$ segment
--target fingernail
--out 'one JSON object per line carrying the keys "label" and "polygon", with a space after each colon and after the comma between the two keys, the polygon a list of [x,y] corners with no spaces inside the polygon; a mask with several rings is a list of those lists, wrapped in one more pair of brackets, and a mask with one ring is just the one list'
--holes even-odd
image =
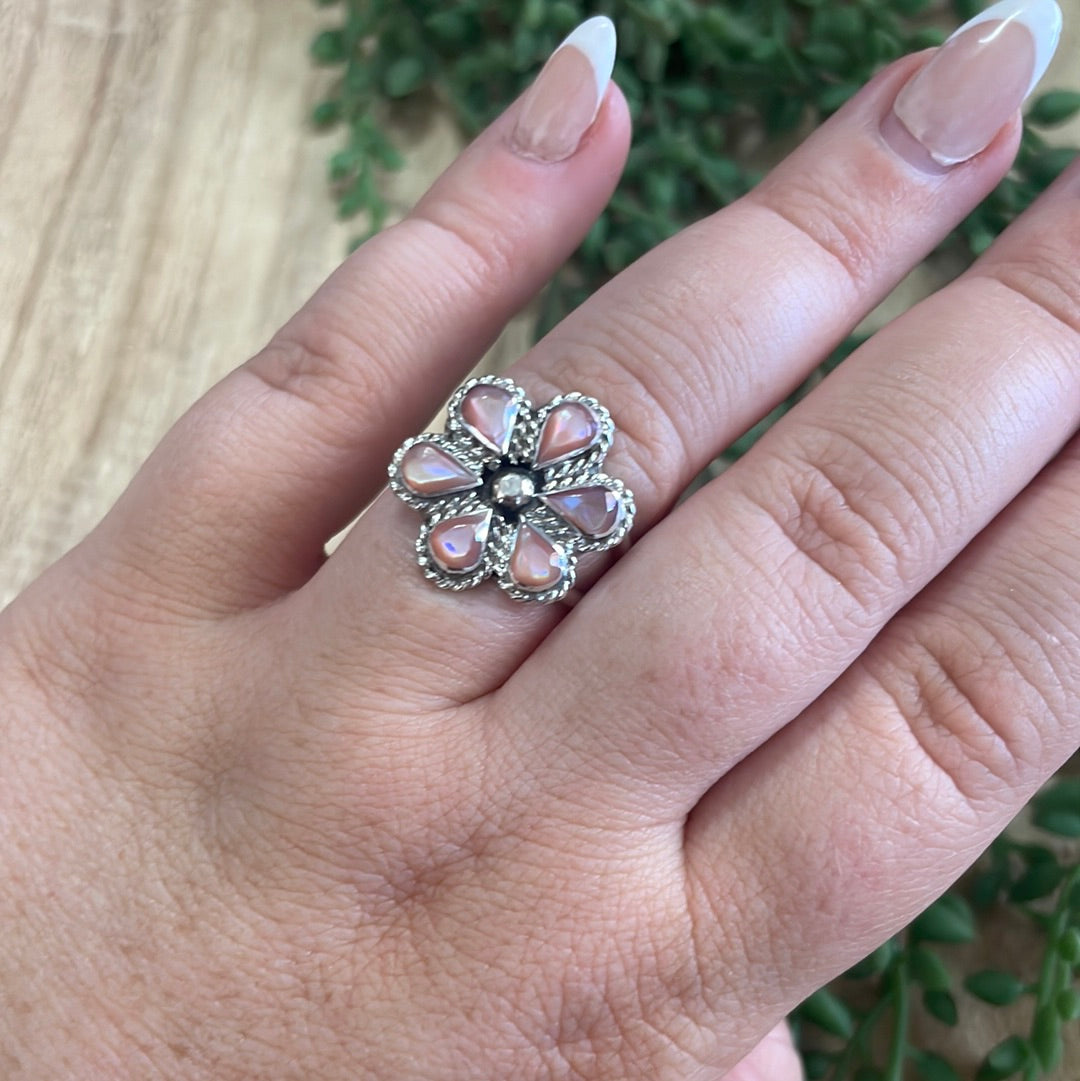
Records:
{"label": "fingernail", "polygon": [[966,161],[987,148],[1042,78],[1056,49],[1062,29],[1062,13],[1055,0],[1007,0],[993,5],[958,29],[898,94],[893,110],[893,115],[938,165],[948,167]]}
{"label": "fingernail", "polygon": [[510,142],[517,153],[544,162],[554,163],[570,157],[577,149],[597,115],[612,73],[616,48],[616,32],[613,22],[605,16],[597,16],[584,21],[556,49],[522,100]]}

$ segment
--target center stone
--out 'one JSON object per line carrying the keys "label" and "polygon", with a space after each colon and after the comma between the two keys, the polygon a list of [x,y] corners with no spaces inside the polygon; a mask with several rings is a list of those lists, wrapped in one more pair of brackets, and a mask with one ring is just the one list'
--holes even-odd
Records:
{"label": "center stone", "polygon": [[490,500],[495,506],[508,510],[519,510],[526,506],[535,498],[536,490],[535,481],[529,473],[515,470],[507,470],[495,476],[491,483]]}

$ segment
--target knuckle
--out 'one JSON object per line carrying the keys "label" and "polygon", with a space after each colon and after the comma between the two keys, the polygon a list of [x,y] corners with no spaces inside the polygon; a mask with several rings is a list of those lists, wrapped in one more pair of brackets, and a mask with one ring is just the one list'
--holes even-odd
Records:
{"label": "knuckle", "polygon": [[421,203],[393,229],[399,238],[405,237],[431,254],[435,254],[465,288],[487,302],[520,278],[522,245],[528,245],[531,231],[525,222],[507,212],[505,205],[489,206],[478,201],[463,201],[446,195],[434,200]]}
{"label": "knuckle", "polygon": [[[340,431],[344,441],[352,431],[355,439],[356,404],[380,399],[392,385],[391,372],[360,343],[317,320],[310,320],[302,327],[287,326],[260,352],[231,377],[254,378],[271,398],[285,398],[290,406],[315,411],[322,422],[318,430],[322,439],[333,439],[331,432]],[[265,403],[255,401],[253,408],[262,413]]]}
{"label": "knuckle", "polygon": [[1023,245],[1010,246],[1005,253],[978,267],[972,272],[977,276],[987,277],[1053,320],[1070,336],[1071,344],[1075,345],[1075,335],[1080,333],[1080,267],[1075,258],[1075,253],[1080,244],[1080,228],[1065,225],[1060,235],[1040,235],[1024,239]]}
{"label": "knuckle", "polygon": [[[818,179],[808,178],[796,184],[786,180],[782,186],[764,185],[746,197],[752,204],[779,219],[795,236],[796,241],[804,243],[808,241],[814,251],[839,268],[861,293],[877,276],[882,244],[880,239],[887,229],[886,223],[878,221],[874,204],[843,198],[843,192],[850,191],[850,187],[834,188],[828,176]],[[859,189],[865,191],[877,190],[871,186]]]}
{"label": "knuckle", "polygon": [[[691,479],[716,438],[713,422],[702,403],[732,398],[720,385],[722,365],[716,360],[727,351],[722,338],[707,335],[697,322],[685,316],[692,299],[678,295],[690,286],[663,286],[654,281],[635,286],[633,299],[614,297],[591,314],[586,328],[579,330],[576,323],[544,342],[540,356],[540,378],[529,381],[530,389],[541,398],[574,389],[594,394],[611,409],[621,436],[612,455],[629,461],[636,477],[629,481],[641,503],[664,505]],[[543,360],[552,350],[554,362]]]}
{"label": "knuckle", "polygon": [[912,453],[887,450],[888,441],[880,448],[853,433],[807,427],[800,435],[797,454],[774,459],[770,464],[772,477],[763,488],[767,495],[750,495],[786,541],[791,571],[799,583],[825,575],[864,608],[875,610],[885,598],[916,580],[934,542],[935,531],[927,505],[926,483],[911,465]]}
{"label": "knuckle", "polygon": [[1016,645],[986,625],[979,626],[968,622],[943,633],[910,634],[891,653],[889,661],[876,670],[870,665],[871,676],[886,695],[893,713],[902,721],[902,731],[914,739],[919,752],[970,807],[1001,803],[1003,794],[1031,787],[1039,777],[1045,739],[1041,731],[1051,707],[1036,681],[1023,673],[1015,655]]}

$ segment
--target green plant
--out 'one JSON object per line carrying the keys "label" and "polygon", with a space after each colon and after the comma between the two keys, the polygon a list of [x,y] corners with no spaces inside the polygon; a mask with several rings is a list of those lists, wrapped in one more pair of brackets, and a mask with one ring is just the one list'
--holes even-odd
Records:
{"label": "green plant", "polygon": [[[1080,1018],[1080,865],[1064,860],[1048,846],[1017,841],[1007,833],[996,840],[961,888],[945,894],[900,934],[883,945],[834,984],[813,994],[797,1011],[809,1081],[898,1081],[913,1074],[925,1081],[958,1081],[960,1074],[948,1060],[913,1044],[910,1029],[912,1001],[919,997],[926,1013],[942,1026],[954,1027],[961,1021],[967,996],[1004,1008],[1027,998],[1031,1003],[1031,1025],[989,1049],[975,1075],[976,1081],[1003,1081],[1014,1076],[1033,1081],[1049,1075],[1062,1061],[1064,1027]],[[946,963],[949,948],[978,938],[981,922],[1003,906],[1034,924],[1042,940],[1042,955],[1029,973],[987,968],[966,974],[959,989],[951,976],[958,962]],[[1071,839],[1080,838],[1080,778],[1062,777],[1038,795],[1032,803],[1033,821],[1043,832]]]}
{"label": "green plant", "polygon": [[[635,118],[635,141],[620,188],[570,264],[545,293],[537,328],[541,334],[616,272],[690,222],[745,193],[795,137],[836,110],[875,70],[901,54],[942,41],[940,22],[971,15],[981,4],[954,0],[947,11],[934,10],[931,0],[724,0],[599,0],[594,10],[610,14],[619,26],[620,52],[615,75]],[[341,215],[366,214],[369,231],[380,229],[390,211],[380,189],[381,174],[402,164],[390,132],[396,105],[408,99],[441,102],[469,137],[489,122],[526,86],[550,51],[594,6],[571,0],[321,0],[341,11],[336,24],[319,35],[311,47],[316,62],[340,68],[333,92],[313,110],[320,126],[344,125],[346,145],[331,160],[330,173]],[[961,226],[950,244],[969,259],[978,254],[1059,172],[1075,151],[1049,145],[1038,130],[1062,122],[1080,110],[1080,93],[1060,91],[1044,96],[1032,107],[1016,169]]]}
{"label": "green plant", "polygon": [[[312,43],[313,58],[337,72],[332,91],[313,111],[316,126],[343,128],[346,142],[330,161],[330,180],[341,216],[365,215],[368,234],[382,227],[390,213],[381,182],[404,163],[393,133],[405,104],[437,104],[455,118],[466,137],[476,133],[522,91],[559,40],[588,14],[607,13],[616,20],[621,48],[615,74],[635,118],[635,139],[622,184],[578,252],[543,295],[536,330],[542,334],[616,272],[684,226],[741,195],[804,133],[842,105],[880,66],[905,53],[941,42],[942,26],[970,16],[983,6],[978,0],[714,0],[458,0],[318,0],[335,11],[332,24]],[[836,1081],[897,1081],[913,1073],[925,1081],[952,1081],[959,1076],[948,1061],[912,1044],[910,1024],[914,999],[941,1025],[955,1025],[971,996],[1004,1006],[1025,998],[1033,1001],[1033,1023],[988,1051],[978,1081],[1035,1080],[1049,1073],[1060,1053],[1062,1027],[1080,1016],[1076,976],[1080,955],[1080,870],[1045,846],[1024,844],[1006,834],[995,843],[964,887],[943,897],[905,931],[801,1007],[793,1020],[805,1039],[808,1076]],[[1061,171],[1077,151],[1048,142],[1045,131],[1080,113],[1080,92],[1060,89],[1043,95],[1030,107],[1020,152],[1012,173],[945,243],[951,269],[971,262]],[[1038,973],[973,972],[956,988],[943,958],[953,945],[978,937],[985,914],[1004,905],[1038,926],[1045,946]],[[1064,778],[1034,802],[1035,825],[1060,836],[1080,838],[1080,782]],[[734,459],[860,342],[847,340],[810,380],[728,450]],[[833,1042],[811,1047],[815,1035]]]}

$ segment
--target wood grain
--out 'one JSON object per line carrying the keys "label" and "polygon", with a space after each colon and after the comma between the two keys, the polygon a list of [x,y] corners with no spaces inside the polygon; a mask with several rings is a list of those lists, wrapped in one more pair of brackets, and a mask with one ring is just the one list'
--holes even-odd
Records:
{"label": "wood grain", "polygon": [[[308,0],[0,0],[0,605],[93,527],[169,424],[211,383],[258,348],[338,262],[352,229],[334,221],[324,187],[325,162],[335,139],[314,136],[303,121],[328,78],[305,63],[305,44],[320,26],[320,12]],[[411,155],[412,168],[397,181],[396,199],[407,206],[455,151],[456,139],[448,123],[435,122]],[[990,1011],[958,1033],[933,1033],[962,1064],[993,1041]],[[1080,41],[1080,0],[1067,0],[1072,19],[1071,40],[1060,52],[1056,79],[1076,82],[1075,59]],[[990,947],[986,963],[999,963],[1004,950],[1022,962],[1033,946],[1012,924]],[[1075,1041],[1060,1081],[1080,1077],[1080,1055]],[[510,356],[524,343],[521,328],[502,348]]]}

